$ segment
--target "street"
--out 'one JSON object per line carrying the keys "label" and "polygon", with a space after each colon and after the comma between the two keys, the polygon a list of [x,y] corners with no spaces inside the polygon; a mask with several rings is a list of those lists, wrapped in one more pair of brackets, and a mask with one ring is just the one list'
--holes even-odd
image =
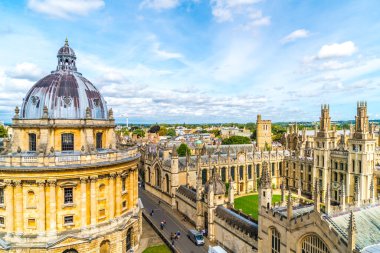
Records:
{"label": "street", "polygon": [[[170,206],[164,203],[158,204],[159,199],[147,192],[143,189],[139,187],[139,195],[144,206],[144,210],[143,211],[148,219],[155,225],[159,228],[163,235],[170,241],[170,236],[172,232],[174,233],[180,231],[181,235],[179,239],[175,240],[174,246],[176,250],[182,253],[198,253],[207,252],[206,246],[197,246],[191,241],[187,237],[187,233],[188,229],[177,216],[173,212]],[[166,226],[162,231],[160,228],[160,224],[162,220],[166,220]],[[151,217],[150,214],[151,210],[154,210],[154,213]]]}

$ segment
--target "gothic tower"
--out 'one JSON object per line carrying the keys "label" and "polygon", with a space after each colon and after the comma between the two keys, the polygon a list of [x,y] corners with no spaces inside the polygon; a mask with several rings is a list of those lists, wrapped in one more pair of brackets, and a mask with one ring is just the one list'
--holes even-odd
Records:
{"label": "gothic tower", "polygon": [[264,150],[266,148],[270,149],[272,144],[271,125],[271,121],[269,120],[262,120],[261,118],[261,114],[257,115],[256,130],[256,145],[260,150]]}
{"label": "gothic tower", "polygon": [[267,208],[267,209],[271,209],[272,197],[271,178],[269,173],[268,162],[264,161],[262,164],[262,175],[260,179],[259,190],[259,209],[263,206]]}

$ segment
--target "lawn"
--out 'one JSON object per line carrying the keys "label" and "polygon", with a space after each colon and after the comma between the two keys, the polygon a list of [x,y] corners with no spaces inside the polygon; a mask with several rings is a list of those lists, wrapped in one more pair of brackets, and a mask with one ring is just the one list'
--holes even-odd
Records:
{"label": "lawn", "polygon": [[160,245],[156,246],[153,246],[148,248],[143,251],[143,253],[171,253],[171,250],[165,245]]}
{"label": "lawn", "polygon": [[[256,193],[255,195],[251,195],[238,198],[237,197],[234,201],[234,208],[238,210],[241,209],[246,214],[251,214],[253,218],[257,220],[258,218],[258,196]],[[281,198],[281,195],[273,195],[272,198],[272,203],[279,202],[280,202]]]}

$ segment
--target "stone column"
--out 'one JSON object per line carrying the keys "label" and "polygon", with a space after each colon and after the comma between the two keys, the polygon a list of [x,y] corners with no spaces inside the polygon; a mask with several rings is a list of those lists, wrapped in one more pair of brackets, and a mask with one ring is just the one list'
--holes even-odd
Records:
{"label": "stone column", "polygon": [[82,177],[80,178],[81,188],[81,200],[80,204],[81,210],[81,228],[84,229],[87,227],[87,185],[88,177]]}
{"label": "stone column", "polygon": [[110,173],[109,182],[109,192],[108,190],[109,195],[108,200],[109,198],[109,219],[113,219],[115,215],[115,181],[116,173]]}
{"label": "stone column", "polygon": [[20,236],[21,234],[22,236],[24,228],[23,210],[23,190],[21,182],[21,180],[15,180],[14,183],[15,187],[14,192],[15,212],[15,229],[16,235]]}
{"label": "stone column", "polygon": [[91,226],[95,226],[97,222],[97,201],[96,188],[96,184],[98,177],[99,176],[91,176],[90,178],[91,184],[90,182],[91,194],[90,192],[91,198],[91,209],[90,207],[91,213]]}
{"label": "stone column", "polygon": [[54,179],[50,180],[48,180],[48,182],[50,190],[50,194],[49,198],[50,204],[50,233],[51,235],[55,235],[57,231],[57,216],[56,211],[57,207],[56,200],[56,180]]}
{"label": "stone column", "polygon": [[6,226],[7,234],[9,235],[13,233],[14,231],[14,185],[11,180],[6,179],[4,181],[6,185],[5,192],[6,213]]}
{"label": "stone column", "polygon": [[138,170],[137,167],[134,171],[134,180],[135,178],[133,187],[134,191],[134,203],[132,204],[136,205],[138,200]]}
{"label": "stone column", "polygon": [[134,171],[130,170],[128,176],[128,209],[131,210],[129,209],[133,208],[134,196]]}
{"label": "stone column", "polygon": [[117,217],[120,216],[121,212],[121,203],[121,175],[119,172],[116,176],[116,181],[115,198],[116,210],[116,214],[115,214]]}
{"label": "stone column", "polygon": [[41,236],[45,235],[46,229],[46,214],[45,216],[46,208],[45,185],[45,180],[38,180],[37,183],[39,189],[39,193],[37,194],[39,195],[38,200],[39,198],[38,205],[38,228],[38,232]]}

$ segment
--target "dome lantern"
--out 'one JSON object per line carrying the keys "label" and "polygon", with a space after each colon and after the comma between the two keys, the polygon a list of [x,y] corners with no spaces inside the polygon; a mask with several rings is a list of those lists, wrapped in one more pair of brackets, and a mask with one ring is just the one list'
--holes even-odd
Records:
{"label": "dome lantern", "polygon": [[74,50],[69,46],[68,39],[66,38],[64,46],[60,48],[57,54],[58,61],[57,70],[57,71],[61,70],[65,71],[66,70],[77,71],[76,64],[76,56]]}

